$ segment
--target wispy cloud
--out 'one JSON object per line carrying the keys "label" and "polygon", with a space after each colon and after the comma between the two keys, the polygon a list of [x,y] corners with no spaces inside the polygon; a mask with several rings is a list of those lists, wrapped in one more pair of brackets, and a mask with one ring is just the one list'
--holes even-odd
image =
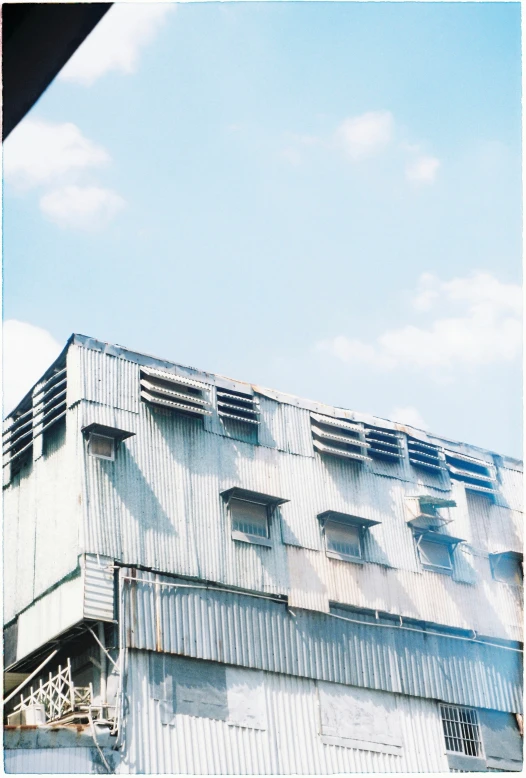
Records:
{"label": "wispy cloud", "polygon": [[42,374],[57,357],[62,349],[62,345],[57,342],[48,331],[28,323],[12,319],[4,321],[3,330],[3,406],[4,414],[10,412],[29,390]]}
{"label": "wispy cloud", "polygon": [[[412,324],[384,332],[375,341],[368,343],[341,335],[318,343],[316,347],[349,364],[366,364],[384,371],[405,367],[417,370],[428,370],[437,378],[442,372],[475,367],[516,359],[520,355],[522,331],[521,318],[522,301],[520,286],[513,284],[504,284],[489,273],[479,271],[472,276],[443,281],[431,274],[422,275],[412,301],[415,310],[429,313],[438,308],[441,315],[436,316],[426,328]],[[446,309],[457,315],[443,316]]]}
{"label": "wispy cloud", "polygon": [[109,223],[126,205],[124,199],[111,190],[94,186],[87,186],[83,187],[72,185],[52,190],[41,197],[40,202],[40,209],[48,218],[62,228],[71,228],[92,231],[106,227]]}
{"label": "wispy cloud", "polygon": [[393,134],[394,122],[393,115],[388,111],[378,111],[376,112],[368,112],[356,117],[346,118],[337,128],[335,134],[335,143],[340,148],[350,160],[355,161],[373,156],[383,150],[390,143]]}
{"label": "wispy cloud", "polygon": [[168,3],[115,3],[67,63],[58,76],[60,80],[67,81],[89,86],[108,72],[114,71],[125,74],[130,74],[136,71],[142,50],[153,41],[157,33],[162,26],[168,14],[174,10],[176,4]]}
{"label": "wispy cloud", "polygon": [[427,430],[429,427],[422,417],[418,409],[412,406],[405,407],[397,407],[388,414],[388,418],[393,421],[408,425],[423,430]]}
{"label": "wispy cloud", "polygon": [[408,180],[416,184],[431,184],[435,182],[440,165],[440,161],[437,157],[424,155],[421,155],[407,165],[405,173]]}
{"label": "wispy cloud", "polygon": [[52,183],[66,176],[71,176],[87,169],[107,164],[111,158],[105,149],[84,136],[79,128],[74,123],[55,123],[33,119],[25,119],[7,139],[4,149],[4,174],[6,181],[21,189],[27,189],[37,186]]}
{"label": "wispy cloud", "polygon": [[40,120],[27,119],[19,125],[6,142],[4,154],[4,169],[6,181],[21,191],[42,187],[44,191],[39,200],[39,208],[45,216],[61,227],[85,230],[102,229],[125,207],[125,200],[114,191],[83,180],[90,171],[109,164],[111,158],[107,150],[85,137],[77,126],[71,123],[53,123]]}

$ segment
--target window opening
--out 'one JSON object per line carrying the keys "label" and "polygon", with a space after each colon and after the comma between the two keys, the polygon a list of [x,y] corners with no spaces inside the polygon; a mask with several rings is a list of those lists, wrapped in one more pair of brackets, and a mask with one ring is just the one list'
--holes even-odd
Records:
{"label": "window opening", "polygon": [[243,534],[260,538],[269,538],[268,505],[232,498],[229,503],[232,520],[232,529]]}
{"label": "window opening", "polygon": [[228,389],[217,387],[217,402],[218,414],[223,422],[229,420],[233,420],[251,425],[259,425],[259,404],[257,400],[254,396],[247,393],[243,393]]}
{"label": "window opening", "polygon": [[476,710],[468,708],[446,705],[441,704],[441,715],[446,745],[446,751],[454,753],[459,753],[469,756],[477,757],[482,756],[482,745],[480,733],[480,728]]}
{"label": "window opening", "polygon": [[493,578],[500,582],[516,586],[522,586],[523,580],[523,556],[518,552],[509,551],[511,552],[494,553],[489,555]]}
{"label": "window opening", "polygon": [[112,437],[108,437],[95,433],[91,433],[89,437],[88,448],[88,453],[92,456],[109,460],[115,460],[115,441]]}
{"label": "window opening", "polygon": [[395,462],[403,458],[404,455],[401,442],[401,436],[397,433],[375,427],[365,425],[365,440],[369,446],[368,455],[374,458],[386,461]]}

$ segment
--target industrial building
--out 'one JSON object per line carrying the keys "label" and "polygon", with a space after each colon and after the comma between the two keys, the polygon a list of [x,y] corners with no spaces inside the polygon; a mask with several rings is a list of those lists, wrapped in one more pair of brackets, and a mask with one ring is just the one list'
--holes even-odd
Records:
{"label": "industrial building", "polygon": [[355,772],[521,771],[522,767],[522,462],[369,415],[306,400],[141,354],[74,334],[60,356],[7,418],[4,435],[4,644],[5,678],[4,759],[7,773],[325,774]]}

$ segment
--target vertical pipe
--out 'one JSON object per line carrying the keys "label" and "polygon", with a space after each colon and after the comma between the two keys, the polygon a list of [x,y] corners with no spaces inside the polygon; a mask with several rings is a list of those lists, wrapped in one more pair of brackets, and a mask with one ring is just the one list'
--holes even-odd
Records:
{"label": "vertical pipe", "polygon": [[[101,703],[103,707],[106,706],[107,700],[107,658],[104,650],[101,646],[99,650],[101,670],[100,671],[100,689]],[[105,643],[104,626],[103,622],[98,622],[98,636],[100,642],[104,647]],[[104,711],[102,711],[102,716],[104,719]]]}

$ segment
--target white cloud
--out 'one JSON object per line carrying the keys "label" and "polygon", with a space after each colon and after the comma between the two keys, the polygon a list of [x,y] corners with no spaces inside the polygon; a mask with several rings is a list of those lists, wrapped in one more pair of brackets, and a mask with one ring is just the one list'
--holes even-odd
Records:
{"label": "white cloud", "polygon": [[418,429],[427,430],[428,426],[417,409],[411,405],[406,407],[396,407],[387,417],[393,421],[410,426]]}
{"label": "white cloud", "polygon": [[[405,367],[435,371],[436,377],[443,371],[455,368],[476,367],[515,359],[520,354],[522,333],[521,316],[521,291],[519,285],[502,283],[489,273],[477,272],[473,276],[444,282],[429,273],[421,276],[418,289],[412,302],[418,311],[431,311],[439,305],[439,315],[426,329],[412,324],[384,332],[372,344],[340,335],[318,344],[318,348],[347,363],[364,363],[385,370]],[[444,316],[446,309],[456,309],[457,315]]]}
{"label": "white cloud", "polygon": [[430,184],[435,181],[440,165],[439,159],[435,157],[422,155],[412,162],[407,165],[406,170],[406,179],[417,184]]}
{"label": "white cloud", "polygon": [[374,155],[384,149],[390,142],[393,134],[394,122],[392,114],[388,111],[379,111],[377,112],[368,112],[356,117],[345,119],[337,128],[335,134],[336,144],[341,147],[348,157],[354,161]]}
{"label": "white cloud", "polygon": [[7,181],[20,188],[30,188],[56,181],[67,175],[74,175],[81,171],[106,164],[110,158],[105,149],[86,138],[74,123],[55,123],[26,118],[6,140],[4,151],[4,174]]}
{"label": "white cloud", "polygon": [[167,16],[176,6],[171,3],[115,3],[105,15],[64,67],[58,76],[60,80],[73,82],[88,86],[110,71],[115,71],[126,74],[130,74],[136,71],[141,50],[152,42]]}
{"label": "white cloud", "polygon": [[28,323],[11,319],[4,322],[3,329],[3,403],[4,415],[12,410],[37,381],[45,371],[58,356],[63,348],[46,330]]}
{"label": "white cloud", "polygon": [[96,230],[104,227],[124,208],[126,203],[121,196],[110,190],[95,186],[82,187],[73,185],[68,185],[51,191],[41,197],[40,202],[40,207],[43,213],[60,227],[87,230]]}

